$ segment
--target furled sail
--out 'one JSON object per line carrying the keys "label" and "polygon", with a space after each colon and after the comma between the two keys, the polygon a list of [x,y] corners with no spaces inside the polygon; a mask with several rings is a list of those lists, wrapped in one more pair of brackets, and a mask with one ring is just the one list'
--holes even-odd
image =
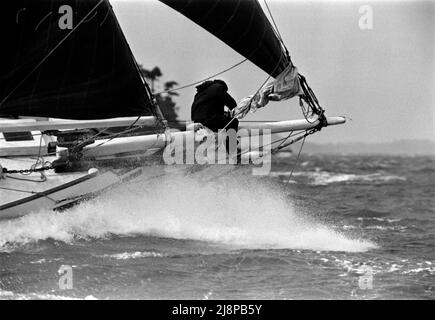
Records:
{"label": "furled sail", "polygon": [[141,77],[136,64],[109,2],[105,0],[15,0],[0,2],[0,33],[2,43],[0,65],[0,116],[35,116],[74,119],[99,119],[126,116],[147,115],[155,114],[149,91]]}

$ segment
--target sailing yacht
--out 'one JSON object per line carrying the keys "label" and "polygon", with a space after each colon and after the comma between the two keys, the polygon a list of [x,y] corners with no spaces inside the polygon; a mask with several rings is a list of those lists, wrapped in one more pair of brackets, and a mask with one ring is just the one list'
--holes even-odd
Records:
{"label": "sailing yacht", "polygon": [[[4,43],[0,64],[0,219],[16,218],[38,210],[59,210],[95,196],[116,185],[138,177],[156,179],[165,173],[162,157],[165,149],[175,141],[186,141],[195,138],[198,126],[178,132],[171,132],[147,83],[144,79],[108,0],[17,0],[2,2],[0,13],[0,32]],[[327,117],[305,79],[296,69],[281,38],[266,16],[257,0],[159,0],[164,4],[204,28],[265,72],[269,80],[256,92],[241,101],[232,116],[241,119],[247,114],[263,107],[269,102],[298,97],[307,109],[304,119],[239,125],[243,132],[268,129],[272,133],[302,133],[280,145],[284,147],[320,130],[326,126],[345,123],[344,117]]]}

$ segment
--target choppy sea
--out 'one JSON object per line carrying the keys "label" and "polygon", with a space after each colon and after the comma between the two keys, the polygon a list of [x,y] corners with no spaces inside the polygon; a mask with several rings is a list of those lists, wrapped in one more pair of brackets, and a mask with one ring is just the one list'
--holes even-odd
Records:
{"label": "choppy sea", "polygon": [[264,176],[252,176],[252,168],[220,166],[171,173],[154,180],[141,179],[119,186],[97,198],[60,213],[45,211],[35,212],[19,219],[0,222],[0,299],[316,299],[435,299],[435,157],[417,157],[302,155],[291,177],[290,172],[295,163],[295,155],[280,153],[273,157],[271,174]]}

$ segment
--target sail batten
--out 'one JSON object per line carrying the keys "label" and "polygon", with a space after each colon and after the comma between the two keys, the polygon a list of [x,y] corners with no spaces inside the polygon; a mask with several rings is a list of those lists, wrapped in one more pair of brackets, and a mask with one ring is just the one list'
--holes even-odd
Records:
{"label": "sail batten", "polygon": [[105,0],[88,0],[84,1],[66,0],[14,0],[0,3],[0,33],[4,44],[0,64],[0,116],[36,116],[72,119],[103,119],[126,116],[153,115],[155,111],[148,90],[144,84],[128,45],[109,2]]}

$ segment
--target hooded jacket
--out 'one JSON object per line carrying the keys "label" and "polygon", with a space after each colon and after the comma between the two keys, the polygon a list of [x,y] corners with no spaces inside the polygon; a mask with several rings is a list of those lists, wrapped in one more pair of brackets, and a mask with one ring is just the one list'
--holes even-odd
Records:
{"label": "hooded jacket", "polygon": [[195,122],[205,123],[209,120],[219,117],[223,117],[224,113],[224,106],[227,106],[230,110],[234,109],[237,105],[236,101],[228,93],[228,88],[225,82],[221,80],[217,80],[211,81],[209,80],[196,87],[197,90],[191,110],[191,119]]}

